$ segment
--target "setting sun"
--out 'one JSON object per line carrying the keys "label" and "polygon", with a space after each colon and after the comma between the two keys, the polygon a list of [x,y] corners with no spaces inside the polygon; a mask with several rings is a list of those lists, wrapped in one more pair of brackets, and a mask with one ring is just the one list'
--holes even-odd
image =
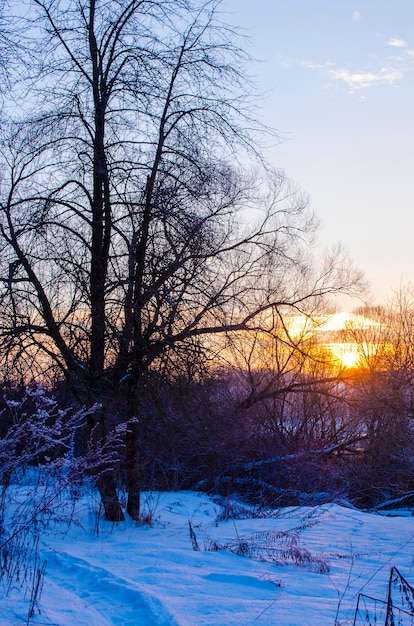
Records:
{"label": "setting sun", "polygon": [[341,363],[344,368],[354,368],[359,366],[360,356],[355,348],[350,344],[349,346],[339,349],[335,355]]}
{"label": "setting sun", "polygon": [[344,369],[359,368],[364,368],[365,359],[366,355],[374,355],[378,347],[375,342],[373,342],[369,332],[379,328],[379,322],[369,318],[351,313],[338,313],[328,317],[324,323],[315,328],[315,333],[318,343],[329,349],[336,365]]}

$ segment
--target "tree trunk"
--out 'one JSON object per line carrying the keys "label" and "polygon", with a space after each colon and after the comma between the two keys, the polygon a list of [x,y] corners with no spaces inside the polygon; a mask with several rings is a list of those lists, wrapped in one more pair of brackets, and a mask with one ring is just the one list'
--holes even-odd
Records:
{"label": "tree trunk", "polygon": [[134,520],[138,521],[140,516],[141,470],[139,460],[140,426],[137,408],[138,410],[140,392],[139,387],[141,378],[138,372],[137,362],[135,361],[132,368],[128,388],[127,422],[126,441],[127,486],[128,497],[127,506],[127,512]]}
{"label": "tree trunk", "polygon": [[[105,149],[105,135],[106,107],[109,97],[99,60],[98,47],[94,31],[96,6],[95,0],[91,0],[89,15],[89,46],[92,63],[92,83],[94,106],[93,179],[91,249],[90,282],[91,322],[90,383],[94,400],[102,404],[105,366],[105,341],[106,331],[105,308],[105,285],[107,276],[112,225],[108,166]],[[119,501],[111,468],[105,462],[98,470],[97,482],[105,512],[105,518],[109,521],[124,521],[124,516]],[[92,437],[98,436],[100,440],[92,443],[100,445],[105,441],[104,415],[102,410],[96,425],[98,433],[91,433]]]}
{"label": "tree trunk", "polygon": [[[94,471],[92,475],[98,488],[101,498],[105,513],[105,520],[113,522],[124,521],[125,518],[119,500],[113,475],[113,469],[104,458]],[[93,415],[89,415],[87,419],[89,435],[89,444],[95,451],[99,449],[104,442],[105,433],[104,424],[104,413],[102,407]]]}
{"label": "tree trunk", "polygon": [[126,441],[127,475],[127,489],[128,493],[127,512],[135,521],[138,521],[140,516],[140,471],[138,458],[139,446],[139,431],[137,419],[132,418],[128,422],[127,426]]}
{"label": "tree trunk", "polygon": [[97,484],[101,498],[105,513],[105,518],[107,521],[116,522],[124,521],[125,519],[119,500],[112,474],[103,471],[97,479]]}

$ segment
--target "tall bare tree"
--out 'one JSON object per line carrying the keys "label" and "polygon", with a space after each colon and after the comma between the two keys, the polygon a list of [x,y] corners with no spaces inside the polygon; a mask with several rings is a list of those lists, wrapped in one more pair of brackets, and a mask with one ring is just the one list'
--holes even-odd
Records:
{"label": "tall bare tree", "polygon": [[[29,13],[13,22],[23,31],[30,63],[15,76],[12,97],[19,106],[3,128],[0,232],[1,264],[0,337],[5,371],[19,367],[22,375],[62,372],[81,399],[101,403],[102,409],[88,425],[95,443],[107,435],[108,397],[126,395],[126,441],[128,476],[128,513],[136,519],[139,513],[139,463],[140,401],[148,374],[155,369],[172,367],[190,354],[206,354],[212,347],[207,337],[269,325],[275,312],[290,306],[301,310],[330,292],[353,289],[359,277],[340,257],[318,269],[312,264],[307,247],[316,228],[306,200],[280,172],[271,172],[255,147],[259,128],[251,116],[251,99],[243,66],[246,57],[234,42],[236,34],[221,22],[217,0],[31,0]],[[123,519],[110,469],[103,467],[99,485],[108,519]],[[255,161],[254,169],[247,173],[245,163]]]}

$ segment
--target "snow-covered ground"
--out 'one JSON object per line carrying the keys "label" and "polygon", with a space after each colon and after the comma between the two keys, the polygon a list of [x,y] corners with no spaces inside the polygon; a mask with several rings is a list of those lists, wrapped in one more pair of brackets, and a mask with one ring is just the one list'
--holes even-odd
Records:
{"label": "snow-covered ground", "polygon": [[[224,508],[205,494],[191,492],[144,494],[143,501],[152,525],[138,525],[130,520],[115,526],[99,518],[97,501],[85,497],[78,500],[69,532],[64,533],[65,524],[55,523],[42,533],[39,567],[47,560],[42,592],[33,617],[28,623],[27,613],[31,590],[23,585],[23,592],[15,585],[6,598],[4,580],[0,584],[0,624],[43,624],[65,626],[105,626],[115,624],[126,626],[212,626],[243,625],[318,626],[352,624],[359,591],[374,598],[385,599],[391,566],[396,566],[409,582],[414,582],[414,520],[409,512],[404,516],[370,514],[331,504],[315,507],[297,507],[271,511],[259,517],[246,516],[246,510],[229,501]],[[221,519],[235,510],[237,519]]]}

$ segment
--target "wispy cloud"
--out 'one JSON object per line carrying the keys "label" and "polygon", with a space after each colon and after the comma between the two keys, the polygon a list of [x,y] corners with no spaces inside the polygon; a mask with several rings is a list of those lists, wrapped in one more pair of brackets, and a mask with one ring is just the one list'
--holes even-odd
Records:
{"label": "wispy cloud", "polygon": [[326,73],[331,80],[343,83],[354,90],[358,90],[367,89],[371,87],[386,84],[393,85],[402,80],[404,76],[404,72],[398,67],[383,67],[376,71],[371,71],[367,70],[361,71],[354,71],[336,66],[336,64],[330,61],[323,63],[316,63],[309,61],[302,61],[301,65],[312,70],[318,70]]}
{"label": "wispy cloud", "polygon": [[361,13],[359,11],[355,10],[353,14],[352,19],[353,21],[357,21],[361,19]]}
{"label": "wispy cloud", "polygon": [[330,77],[336,80],[344,82],[353,89],[365,89],[375,85],[386,84],[393,84],[402,79],[403,74],[400,70],[388,68],[382,68],[378,73],[370,72],[351,72],[347,69],[330,69],[329,72]]}
{"label": "wispy cloud", "polygon": [[336,66],[335,65],[335,63],[331,62],[317,63],[310,61],[301,61],[300,64],[304,67],[311,69],[324,69],[332,67]]}
{"label": "wispy cloud", "polygon": [[389,46],[400,48],[404,48],[408,46],[407,42],[405,40],[398,38],[393,38],[386,42]]}
{"label": "wispy cloud", "polygon": [[[396,37],[387,40],[381,35],[383,50],[382,61],[377,51],[375,55],[366,51],[363,65],[358,66],[349,62],[341,64],[334,61],[321,61],[303,60],[299,62],[301,66],[326,77],[322,89],[328,93],[345,87],[349,93],[357,94],[360,99],[364,98],[363,93],[367,94],[370,88],[385,86],[398,87],[407,77],[414,74],[414,49],[411,43],[404,39]],[[386,46],[392,47],[395,53],[390,53]],[[357,11],[353,14],[356,18]]]}
{"label": "wispy cloud", "polygon": [[301,61],[302,66],[324,74],[328,77],[330,85],[334,84],[338,85],[342,84],[347,86],[352,91],[360,91],[379,86],[386,85],[395,86],[403,81],[406,75],[414,71],[414,50],[406,40],[396,37],[383,42],[397,50],[395,55],[385,54],[382,67],[378,65],[378,55],[371,55],[372,59],[369,65],[365,64],[364,68],[357,68],[343,67],[332,61],[326,62]]}

